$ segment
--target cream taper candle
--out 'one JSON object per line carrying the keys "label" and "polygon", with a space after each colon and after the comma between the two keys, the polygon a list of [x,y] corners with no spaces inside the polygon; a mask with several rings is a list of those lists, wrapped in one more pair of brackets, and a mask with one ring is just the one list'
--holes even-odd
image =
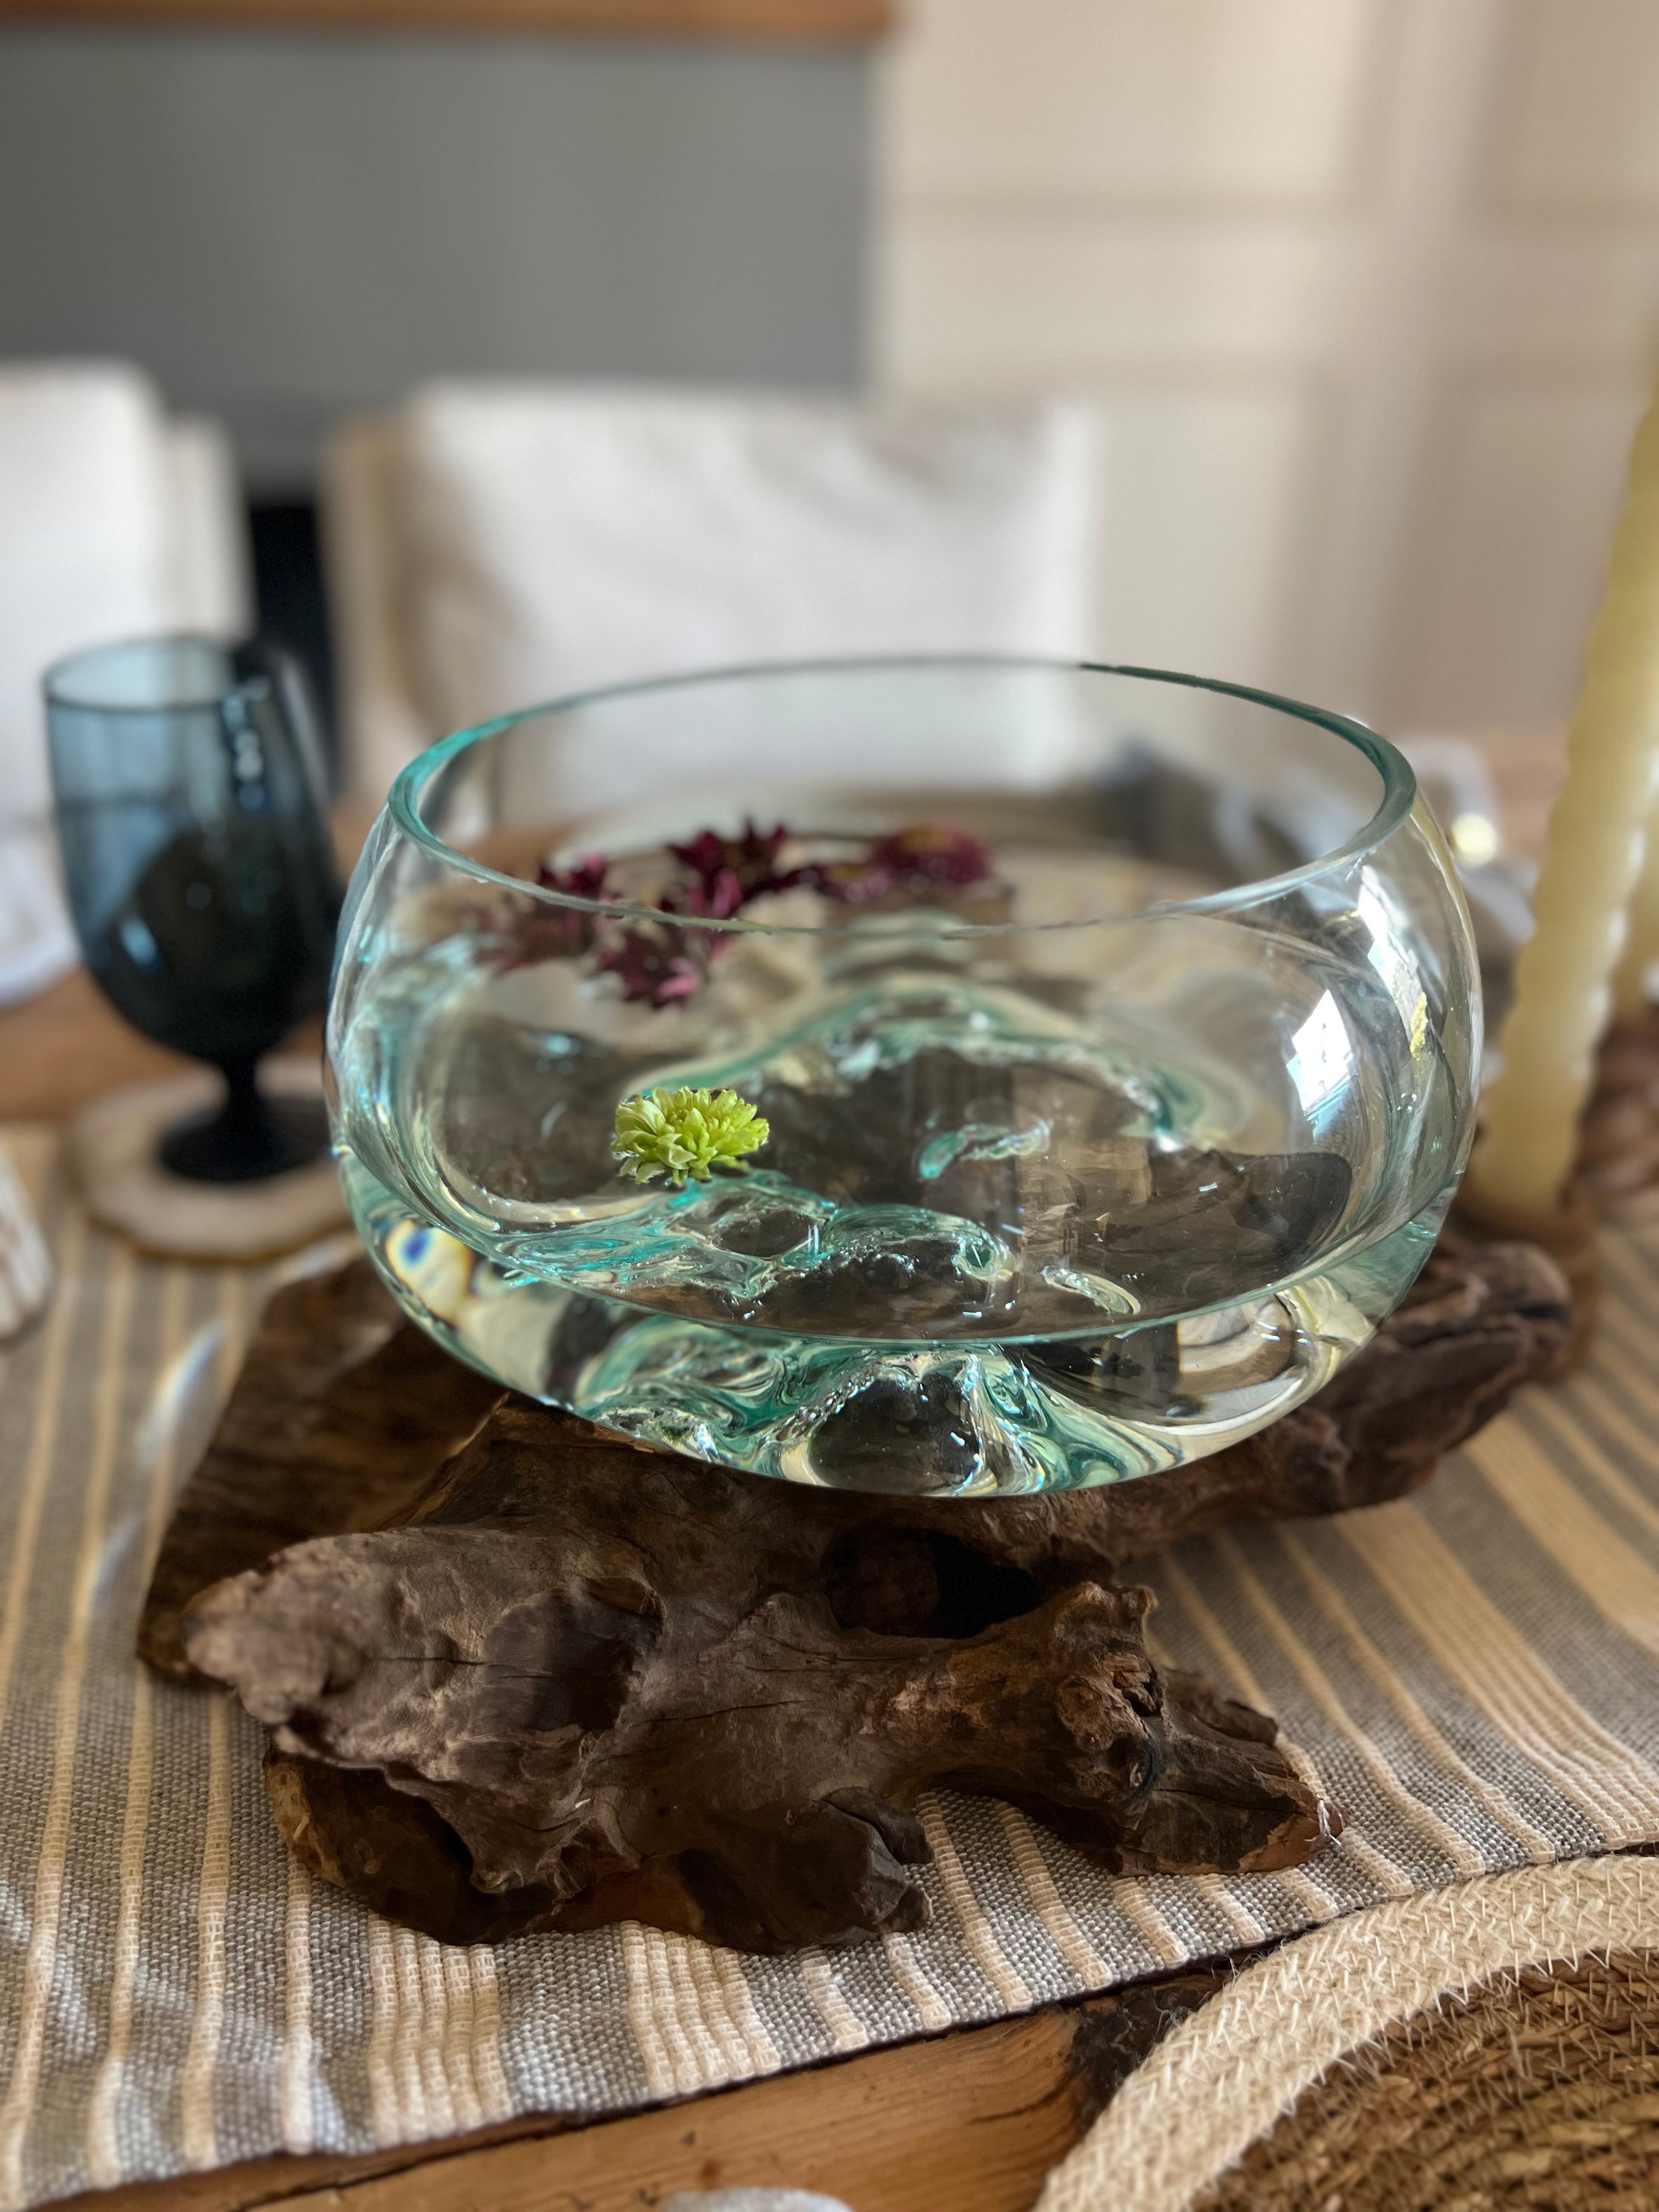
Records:
{"label": "cream taper candle", "polygon": [[1468,1176],[1470,1197],[1507,1210],[1545,1214],[1559,1206],[1575,1157],[1578,1118],[1593,1076],[1593,1055],[1610,1011],[1610,981],[1624,941],[1626,905],[1642,862],[1659,754],[1659,399],[1655,400],[1637,434],[1626,501],[1614,534],[1606,593],[1588,641],[1583,688],[1569,735],[1567,777],[1551,813],[1547,850],[1534,901],[1535,932],[1518,956],[1514,1000],[1501,1033],[1501,1070],[1483,1101],[1483,1127]]}
{"label": "cream taper candle", "polygon": [[1648,823],[1645,858],[1629,902],[1626,945],[1615,975],[1613,990],[1615,1013],[1622,1020],[1637,1020],[1649,1004],[1649,977],[1659,964],[1659,810],[1656,810]]}

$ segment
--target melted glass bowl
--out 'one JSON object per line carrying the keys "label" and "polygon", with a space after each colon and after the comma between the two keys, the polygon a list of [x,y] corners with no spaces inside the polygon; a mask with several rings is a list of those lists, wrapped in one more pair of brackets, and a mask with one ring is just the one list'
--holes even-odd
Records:
{"label": "melted glass bowl", "polygon": [[[336,1138],[357,1224],[404,1308],[452,1350],[509,1385],[635,1437],[755,1472],[824,1486],[922,1494],[1015,1492],[1114,1481],[1176,1467],[1248,1435],[1310,1395],[1364,1345],[1425,1259],[1467,1153],[1480,1049],[1480,996],[1468,921],[1446,849],[1402,757],[1361,726],[1260,693],[1155,672],[1002,661],[911,661],[757,670],[618,690],[512,717],[434,746],[400,776],[350,889],[329,1024]],[[611,1151],[619,1103],[684,1089],[734,1092],[766,1118],[765,1144],[702,1181],[629,1180]]]}

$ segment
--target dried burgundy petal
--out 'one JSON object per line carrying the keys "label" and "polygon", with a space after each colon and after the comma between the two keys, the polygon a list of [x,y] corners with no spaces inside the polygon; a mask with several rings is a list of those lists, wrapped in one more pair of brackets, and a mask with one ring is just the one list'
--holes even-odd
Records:
{"label": "dried burgundy petal", "polygon": [[[552,958],[573,957],[589,951],[594,940],[595,916],[577,908],[550,906],[538,901],[523,907],[513,921],[510,945],[501,954],[501,964],[511,968]],[[543,861],[538,867],[537,882],[539,887],[567,896],[597,900],[605,896],[608,864],[603,854],[582,855],[569,870],[561,872]]]}
{"label": "dried burgundy petal", "polygon": [[736,873],[731,868],[720,868],[712,878],[670,890],[659,902],[665,912],[719,921],[731,919],[745,902],[747,896]]}
{"label": "dried burgundy petal", "polygon": [[860,904],[884,896],[896,887],[896,880],[890,868],[863,860],[814,864],[805,874],[811,887],[828,897],[846,904]]}
{"label": "dried burgundy petal", "polygon": [[[705,829],[686,843],[666,848],[689,878],[669,887],[657,903],[663,918],[600,934],[600,918],[580,909],[538,906],[514,919],[510,944],[498,957],[507,967],[593,951],[598,969],[617,976],[625,999],[660,1007],[685,1001],[701,988],[711,963],[730,940],[706,931],[685,929],[673,917],[718,921],[732,920],[750,899],[805,884],[847,904],[866,903],[899,891],[972,884],[990,876],[990,854],[982,842],[965,831],[942,825],[915,824],[872,842],[858,860],[813,863],[781,872],[776,862],[789,834],[782,823],[763,832],[748,817],[739,836],[729,838]],[[609,864],[603,854],[585,854],[562,872],[543,862],[537,873],[539,886],[570,898],[600,901],[608,896]]]}
{"label": "dried burgundy petal", "polygon": [[966,831],[945,825],[919,825],[904,829],[873,842],[870,857],[872,868],[887,868],[899,883],[937,883],[963,886],[986,879],[991,873],[990,854],[983,842]]}
{"label": "dried burgundy petal", "polygon": [[848,904],[868,903],[902,890],[921,890],[933,886],[963,887],[985,879],[992,873],[989,851],[981,841],[963,830],[942,825],[916,825],[871,842],[866,855],[859,860],[822,864],[799,872],[802,878],[829,896]]}
{"label": "dried burgundy petal", "polygon": [[599,901],[605,896],[609,865],[605,854],[589,854],[580,856],[573,866],[562,873],[544,861],[538,866],[537,880],[539,886],[562,895]]}
{"label": "dried burgundy petal", "polygon": [[690,932],[665,922],[624,927],[612,942],[602,945],[596,957],[599,969],[618,976],[625,1000],[660,1007],[681,1002],[694,995],[705,980],[708,962],[718,946],[702,932]]}
{"label": "dried burgundy petal", "polygon": [[[787,889],[800,879],[800,871],[780,872],[775,864],[788,832],[781,823],[769,831],[761,831],[751,819],[746,817],[741,835],[729,839],[711,830],[702,830],[687,844],[668,846],[669,854],[693,877],[705,900],[712,896],[716,884],[729,878],[737,889],[737,905],[766,893]],[[714,906],[676,908],[679,911],[714,913]],[[737,908],[731,904],[719,918],[725,918]]]}

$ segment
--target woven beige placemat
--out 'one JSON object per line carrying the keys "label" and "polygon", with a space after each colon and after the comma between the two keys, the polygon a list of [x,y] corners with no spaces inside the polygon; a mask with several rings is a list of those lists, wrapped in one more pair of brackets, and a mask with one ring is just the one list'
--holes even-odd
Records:
{"label": "woven beige placemat", "polygon": [[1609,1243],[1609,1309],[1592,1367],[1559,1389],[1528,1394],[1414,1500],[1328,1522],[1233,1531],[1153,1562],[1162,1651],[1277,1715],[1352,1820],[1341,1851],[1281,1876],[1111,1879],[1007,1807],[940,1798],[922,1808],[936,1853],[928,1930],[840,1953],[755,1960],[632,1926],[457,1952],[390,1928],[293,1866],[271,1831],[259,1778],[260,1732],[225,1701],[149,1680],[131,1656],[146,1570],[193,1445],[180,1411],[202,1406],[204,1378],[228,1382],[261,1291],[249,1270],[148,1261],[86,1222],[38,1142],[20,1147],[58,1268],[58,1290],[41,1323],[0,1351],[0,2205],[288,2149],[368,2150],[538,2108],[595,2116],[1027,2008],[1334,1922],[1368,1906],[1492,1873],[1659,1840],[1659,1232]]}
{"label": "woven beige placemat", "polygon": [[1656,2201],[1659,2159],[1659,1860],[1610,1856],[1492,1876],[1376,1906],[1291,1942],[1245,1971],[1226,1992],[1183,2021],[1127,2081],[1082,2144],[1049,2175],[1036,2212],[1492,2212],[1498,2204],[1649,2206]]}
{"label": "woven beige placemat", "polygon": [[1463,1992],[1443,1994],[1433,2006],[1386,2030],[1335,2063],[1243,2158],[1200,2192],[1194,2212],[1650,2212],[1659,2201],[1659,1950],[1616,1948],[1517,1967]]}

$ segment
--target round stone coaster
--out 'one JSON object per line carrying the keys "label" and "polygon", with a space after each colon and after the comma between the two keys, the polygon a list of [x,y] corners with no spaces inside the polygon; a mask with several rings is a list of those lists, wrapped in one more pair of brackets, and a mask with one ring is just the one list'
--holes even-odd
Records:
{"label": "round stone coaster", "polygon": [[[205,1067],[202,1072],[121,1088],[100,1097],[76,1115],[68,1130],[70,1164],[90,1215],[102,1226],[120,1231],[152,1255],[207,1261],[259,1261],[295,1249],[337,1227],[348,1216],[333,1158],[255,1182],[231,1185],[191,1181],[168,1172],[155,1155],[159,1138],[183,1118],[213,1109],[223,1093],[220,1078]],[[261,1064],[260,1085],[273,1097],[320,1098],[321,1073],[307,1060],[276,1058]]]}

